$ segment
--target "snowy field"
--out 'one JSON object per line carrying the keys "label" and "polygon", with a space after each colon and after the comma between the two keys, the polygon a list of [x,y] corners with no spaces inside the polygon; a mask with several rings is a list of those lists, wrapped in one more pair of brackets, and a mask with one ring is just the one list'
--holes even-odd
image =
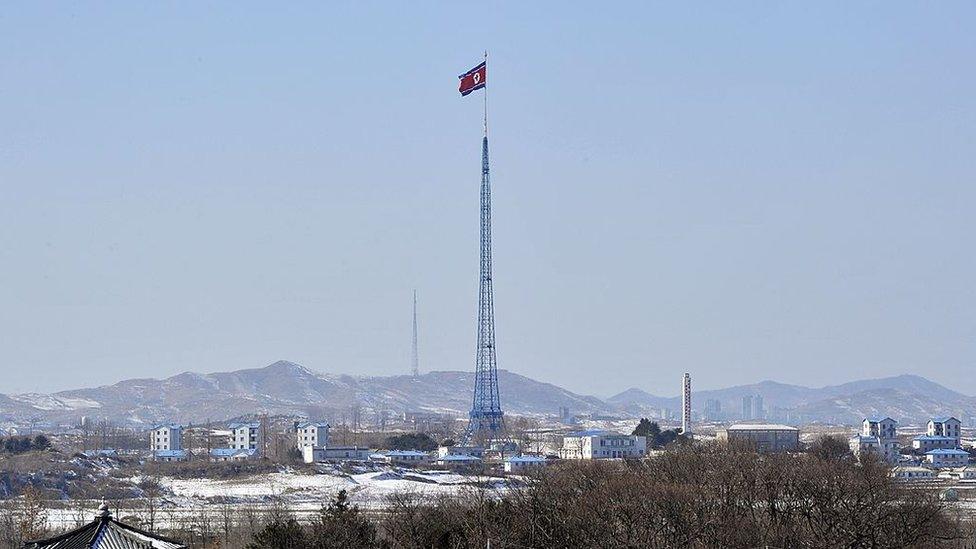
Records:
{"label": "snowy field", "polygon": [[336,495],[339,490],[346,490],[352,502],[364,507],[374,507],[382,504],[390,494],[407,492],[429,497],[456,495],[465,489],[477,486],[487,486],[496,490],[505,490],[506,480],[502,478],[469,476],[452,473],[432,471],[422,472],[398,469],[388,469],[348,475],[337,471],[317,474],[303,474],[291,472],[273,473],[246,478],[226,480],[202,479],[179,479],[163,478],[162,483],[175,502],[187,500],[192,503],[222,502],[228,499],[240,503],[257,503],[279,499],[290,505],[312,503],[318,507]]}
{"label": "snowy field", "polygon": [[[218,523],[228,513],[252,512],[261,513],[278,506],[298,516],[308,516],[316,513],[342,490],[346,490],[350,502],[365,510],[380,510],[386,506],[389,496],[396,494],[411,494],[423,498],[454,497],[463,496],[466,491],[481,488],[500,494],[507,490],[512,479],[434,471],[420,471],[392,468],[346,474],[330,468],[324,468],[318,475],[292,471],[256,475],[232,479],[180,479],[165,477],[160,479],[164,493],[157,504],[157,524],[177,526],[183,521],[207,517]],[[48,510],[47,520],[52,527],[61,529],[75,526],[91,520],[99,501],[74,501],[70,508]],[[119,514],[146,520],[145,500],[131,500]],[[136,485],[141,478],[134,477],[129,480]]]}

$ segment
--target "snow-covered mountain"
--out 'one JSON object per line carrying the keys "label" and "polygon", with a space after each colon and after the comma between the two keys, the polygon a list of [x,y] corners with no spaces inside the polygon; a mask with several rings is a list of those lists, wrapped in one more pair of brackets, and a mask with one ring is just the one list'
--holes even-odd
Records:
{"label": "snow-covered mountain", "polygon": [[[473,383],[473,373],[452,371],[432,372],[418,376],[360,377],[319,373],[288,361],[280,361],[266,367],[210,374],[184,373],[164,379],[133,379],[106,386],[65,391],[49,394],[0,395],[0,421],[40,419],[62,424],[74,424],[84,415],[135,425],[145,425],[166,421],[196,422],[225,419],[256,413],[282,414],[297,413],[326,417],[358,407],[364,412],[386,410],[396,413],[407,411],[449,412],[465,415],[470,408]],[[576,412],[611,412],[613,407],[597,398],[578,394],[504,370],[499,370],[499,383],[502,388],[505,411],[521,415],[556,414],[563,405]]]}
{"label": "snow-covered mountain", "polygon": [[[298,414],[328,418],[348,412],[354,407],[366,414],[384,410],[397,414],[403,412],[448,412],[464,417],[471,406],[473,379],[472,372],[442,371],[413,376],[361,377],[320,373],[291,362],[279,361],[266,367],[208,374],[187,372],[163,379],[132,379],[105,386],[41,394],[0,395],[0,425],[22,424],[32,420],[64,425],[76,424],[80,417],[107,418],[119,424],[144,425],[167,421],[189,422],[216,421],[257,413]],[[766,411],[789,409],[794,418],[854,424],[867,415],[889,415],[904,423],[917,423],[936,415],[954,415],[965,420],[976,415],[976,400],[919,376],[904,375],[886,378],[865,380],[814,389],[770,381],[693,393],[693,408],[700,413],[707,399],[718,400],[730,419],[737,418],[743,396],[762,394]],[[562,406],[574,413],[616,414],[634,417],[649,415],[665,407],[677,412],[681,400],[675,396],[657,396],[635,387],[605,400],[577,393],[504,370],[498,371],[503,407],[509,415],[555,415]]]}

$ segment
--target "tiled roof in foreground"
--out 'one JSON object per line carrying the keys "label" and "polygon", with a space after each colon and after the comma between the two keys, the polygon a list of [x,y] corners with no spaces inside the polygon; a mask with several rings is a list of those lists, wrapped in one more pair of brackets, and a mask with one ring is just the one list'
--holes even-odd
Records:
{"label": "tiled roof in foreground", "polygon": [[186,545],[174,540],[155,535],[122,523],[112,518],[106,503],[102,503],[94,521],[76,529],[52,538],[28,542],[24,549],[187,549]]}

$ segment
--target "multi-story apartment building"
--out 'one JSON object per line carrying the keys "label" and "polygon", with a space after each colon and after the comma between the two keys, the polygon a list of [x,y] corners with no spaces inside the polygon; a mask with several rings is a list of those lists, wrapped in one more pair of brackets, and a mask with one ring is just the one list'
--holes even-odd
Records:
{"label": "multi-story apartment building", "polygon": [[900,444],[897,438],[897,421],[889,417],[880,418],[876,417],[863,419],[861,433],[850,438],[850,448],[857,457],[867,452],[877,452],[881,458],[890,463],[897,463],[899,459]]}
{"label": "multi-story apartment building", "polygon": [[628,435],[596,430],[569,434],[563,437],[563,445],[559,452],[561,458],[566,459],[635,459],[643,457],[646,452],[646,437],[633,435]]}
{"label": "multi-story apartment building", "polygon": [[150,448],[153,452],[177,450],[182,450],[182,426],[175,424],[167,424],[154,427],[150,435]]}
{"label": "multi-story apartment building", "polygon": [[264,445],[264,435],[261,423],[257,422],[249,422],[247,423],[234,423],[229,426],[231,433],[228,442],[228,448],[236,450],[255,450],[259,455]]}
{"label": "multi-story apartment building", "polygon": [[961,440],[961,421],[954,417],[939,417],[929,420],[927,426],[927,436],[939,436],[953,438],[955,447],[959,447]]}
{"label": "multi-story apartment building", "polygon": [[849,440],[849,446],[851,451],[854,455],[859,457],[865,454],[871,453],[875,453],[880,456],[882,453],[880,441],[877,437],[871,436],[867,436],[860,434],[854,434]]}
{"label": "multi-story apartment building", "polygon": [[297,446],[300,450],[305,447],[320,448],[324,448],[328,446],[330,424],[324,423],[303,422],[295,425],[296,441]]}
{"label": "multi-story apartment building", "polygon": [[862,420],[862,435],[867,436],[872,436],[884,439],[893,439],[897,438],[897,421],[889,417],[879,418],[881,417],[869,417]]}

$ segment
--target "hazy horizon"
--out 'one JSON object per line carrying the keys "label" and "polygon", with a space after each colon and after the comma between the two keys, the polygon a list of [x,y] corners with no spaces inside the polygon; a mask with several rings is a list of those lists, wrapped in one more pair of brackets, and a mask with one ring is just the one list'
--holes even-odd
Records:
{"label": "hazy horizon", "polygon": [[457,77],[489,50],[495,299],[499,367],[581,393],[607,396],[634,386],[662,396],[676,394],[682,371],[692,372],[696,390],[771,380],[814,387],[909,373],[976,395],[976,298],[973,247],[976,168],[976,37],[969,28],[976,5],[951,2],[926,6],[871,4],[661,6],[634,3],[609,7],[503,3],[486,10],[451,5],[371,6],[225,4],[182,6],[111,3],[95,6],[7,5],[0,12],[0,250],[0,345],[8,372],[0,393],[43,392],[109,384],[124,379],[261,367],[283,358],[330,374],[389,375],[409,372],[412,290],[419,290],[420,370],[473,370],[477,302],[481,97],[457,97]]}
{"label": "hazy horizon", "polygon": [[[816,389],[871,379],[893,378],[908,375],[916,375],[952,389],[952,385],[921,375],[908,372],[902,372],[874,378],[854,377],[847,379],[840,379],[830,383],[808,385],[782,382],[781,380],[766,378],[751,380],[744,380],[729,384],[717,386],[699,386],[693,383],[693,393],[771,382]],[[588,392],[585,388],[578,388],[562,385],[555,381],[534,378],[530,375],[505,368],[498,368],[520,375],[567,389],[577,394],[605,399],[632,389],[640,389],[659,397],[672,398],[680,398],[680,383],[671,388],[664,384],[659,385],[662,390],[655,392],[639,385],[622,386],[618,389],[607,393]],[[283,362],[295,364],[316,373],[334,376],[373,377],[385,377],[381,375],[359,374],[352,372],[334,371],[317,368],[287,359],[278,359],[259,366],[246,366],[224,370],[202,371],[185,370],[164,376],[142,376],[143,378],[164,379],[188,373],[203,375],[247,370],[262,369]],[[67,389],[82,389],[113,385],[117,383],[139,378],[126,378],[107,383],[66,388]],[[420,371],[421,375],[439,372],[471,372],[471,369],[436,369],[438,370]],[[409,372],[387,374],[391,376],[412,376]],[[505,388],[503,382],[501,388],[501,399],[504,406]]]}

